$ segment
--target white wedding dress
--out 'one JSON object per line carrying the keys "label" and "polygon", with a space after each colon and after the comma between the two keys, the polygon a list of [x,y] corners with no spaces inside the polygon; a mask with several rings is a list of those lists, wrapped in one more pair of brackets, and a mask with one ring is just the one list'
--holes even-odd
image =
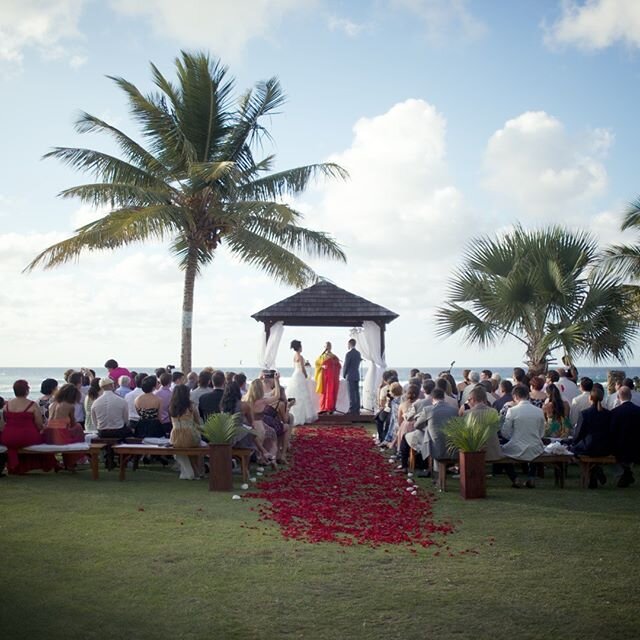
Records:
{"label": "white wedding dress", "polygon": [[316,421],[319,407],[317,396],[314,390],[315,384],[306,377],[302,370],[302,365],[294,361],[294,370],[286,390],[287,398],[295,398],[295,402],[289,411],[293,419],[292,424],[295,425],[308,424]]}

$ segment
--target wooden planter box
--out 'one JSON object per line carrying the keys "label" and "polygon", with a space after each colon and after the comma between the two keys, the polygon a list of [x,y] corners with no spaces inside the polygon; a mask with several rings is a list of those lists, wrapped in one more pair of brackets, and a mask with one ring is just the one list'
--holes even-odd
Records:
{"label": "wooden planter box", "polygon": [[209,491],[231,491],[233,488],[232,465],[232,446],[229,444],[209,444]]}
{"label": "wooden planter box", "polygon": [[461,496],[465,499],[471,499],[486,498],[485,454],[484,450],[477,452],[459,452],[460,481],[460,490]]}

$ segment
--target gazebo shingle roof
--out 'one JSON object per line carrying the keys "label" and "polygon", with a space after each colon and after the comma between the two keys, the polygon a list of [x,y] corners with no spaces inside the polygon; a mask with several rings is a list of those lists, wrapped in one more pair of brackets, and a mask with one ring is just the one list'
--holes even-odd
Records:
{"label": "gazebo shingle roof", "polygon": [[252,315],[255,320],[269,324],[279,321],[283,321],[285,325],[302,326],[361,326],[364,319],[386,324],[397,318],[398,314],[338,287],[327,281],[321,281]]}

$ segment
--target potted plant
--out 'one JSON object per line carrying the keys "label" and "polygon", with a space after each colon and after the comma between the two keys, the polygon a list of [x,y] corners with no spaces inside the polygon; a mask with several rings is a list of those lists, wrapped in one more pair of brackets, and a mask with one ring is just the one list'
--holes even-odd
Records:
{"label": "potted plant", "polygon": [[499,416],[496,411],[471,411],[460,417],[452,418],[444,429],[450,452],[459,451],[460,483],[460,492],[464,499],[486,498],[485,455],[484,448],[491,435],[498,430]]}
{"label": "potted plant", "polygon": [[229,491],[233,489],[232,466],[232,443],[241,428],[241,414],[214,413],[210,415],[202,427],[202,431],[209,443],[209,460],[210,464],[209,481],[209,491]]}

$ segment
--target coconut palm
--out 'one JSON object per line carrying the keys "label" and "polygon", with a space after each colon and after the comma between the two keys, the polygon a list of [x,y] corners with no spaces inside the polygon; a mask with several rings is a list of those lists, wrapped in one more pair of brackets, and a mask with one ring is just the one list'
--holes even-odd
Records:
{"label": "coconut palm", "polygon": [[297,252],[345,261],[345,255],[331,235],[300,226],[301,214],[282,198],[301,193],[313,177],[344,178],[347,173],[334,163],[316,164],[272,173],[274,155],[256,159],[253,152],[269,134],[262,123],[265,117],[276,113],[286,99],[276,77],[258,84],[235,100],[233,79],[228,77],[228,69],[204,53],[183,53],[175,60],[177,83],[171,82],[151,63],[151,72],[157,91],[145,95],[135,86],[121,77],[110,77],[126,95],[134,121],[139,125],[143,142],[138,142],[117,128],[90,114],[82,113],[76,123],[78,133],[105,133],[119,145],[120,157],[92,149],[57,147],[44,156],[58,159],[77,170],[94,175],[95,182],[66,189],[60,196],[111,208],[107,216],[77,229],[73,236],[44,250],[28,265],[27,271],[41,265],[48,269],[77,258],[81,252],[116,248],[153,239],[168,239],[184,276],[181,365],[184,372],[191,370],[191,344],[194,280],[223,243],[232,254],[282,282],[302,288],[318,278]]}
{"label": "coconut palm", "polygon": [[[605,265],[614,271],[632,280],[636,281],[640,280],[640,244],[633,245],[614,245],[606,249],[604,253],[604,261]],[[621,227],[621,231],[631,230],[640,231],[640,197],[630,204],[625,213]]]}
{"label": "coconut palm", "polygon": [[462,266],[451,278],[449,300],[435,312],[439,335],[449,335],[464,331],[467,342],[487,347],[510,336],[523,344],[530,371],[545,372],[555,350],[562,349],[571,362],[578,356],[587,356],[598,362],[613,357],[621,361],[631,353],[629,345],[639,327],[631,317],[632,297],[617,275],[596,268],[598,257],[596,241],[587,233],[574,233],[561,227],[527,231],[519,226],[502,237],[477,239],[467,248]]}

